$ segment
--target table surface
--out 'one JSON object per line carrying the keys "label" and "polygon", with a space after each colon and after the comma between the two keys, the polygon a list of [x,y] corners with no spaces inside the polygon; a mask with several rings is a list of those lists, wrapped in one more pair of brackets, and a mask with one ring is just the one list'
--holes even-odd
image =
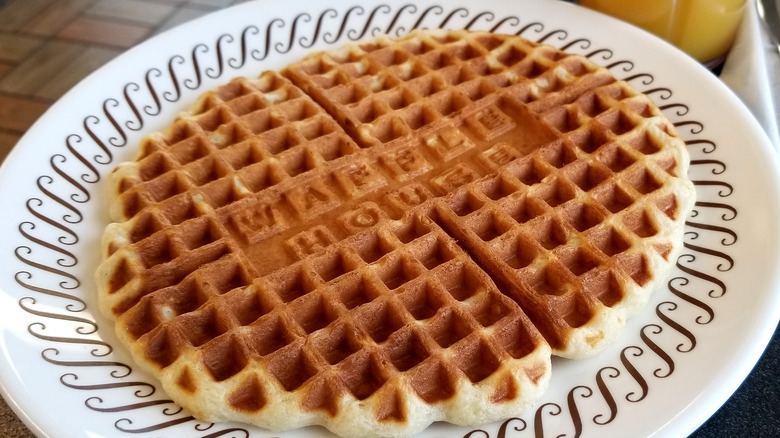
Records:
{"label": "table surface", "polygon": [[[63,93],[89,73],[133,45],[159,32],[209,12],[242,1],[233,0],[0,0],[0,163],[33,122]],[[780,437],[780,329],[755,368],[738,390],[722,408],[693,434],[691,438],[750,437]],[[31,438],[35,437],[0,397],[0,438]],[[44,57],[50,58],[56,52],[77,56],[86,62],[55,65],[39,62]]]}

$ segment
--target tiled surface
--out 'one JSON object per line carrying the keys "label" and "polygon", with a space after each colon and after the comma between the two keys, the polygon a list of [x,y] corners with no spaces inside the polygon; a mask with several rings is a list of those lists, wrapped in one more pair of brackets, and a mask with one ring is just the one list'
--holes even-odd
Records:
{"label": "tiled surface", "polygon": [[167,17],[176,11],[177,7],[171,4],[159,3],[151,3],[147,1],[139,0],[103,0],[95,3],[86,10],[86,14],[97,19],[111,19],[132,22],[142,26],[154,26],[158,25]]}
{"label": "tiled surface", "polygon": [[[0,0],[0,163],[24,133],[50,105],[80,80],[130,47],[162,31],[210,12],[245,0]],[[0,397],[0,438],[34,438],[32,434]]]}
{"label": "tiled surface", "polygon": [[149,32],[149,28],[137,25],[122,23],[114,23],[108,22],[103,19],[92,18],[81,16],[73,20],[55,36],[59,38],[69,40],[74,40],[81,43],[87,43],[98,41],[105,45],[122,48],[128,48],[140,42]]}
{"label": "tiled surface", "polygon": [[[134,45],[160,32],[210,12],[245,0],[0,0],[0,163],[4,159],[31,124],[57,99],[85,76]],[[5,436],[0,429],[0,436]]]}

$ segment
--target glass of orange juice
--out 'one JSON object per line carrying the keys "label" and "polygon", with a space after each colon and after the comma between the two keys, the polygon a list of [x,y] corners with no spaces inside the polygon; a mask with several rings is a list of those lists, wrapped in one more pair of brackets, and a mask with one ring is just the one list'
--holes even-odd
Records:
{"label": "glass of orange juice", "polygon": [[657,35],[675,45],[712,69],[723,61],[734,39],[746,7],[746,0],[578,0],[579,4],[611,15],[639,26]]}

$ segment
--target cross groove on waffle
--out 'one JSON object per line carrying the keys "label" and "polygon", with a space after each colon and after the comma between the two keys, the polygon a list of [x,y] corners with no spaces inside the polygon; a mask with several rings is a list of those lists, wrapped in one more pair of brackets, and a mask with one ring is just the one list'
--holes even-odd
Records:
{"label": "cross groove on waffle", "polygon": [[[255,79],[238,79],[205,95],[166,132],[147,137],[136,162],[120,165],[111,177],[116,195],[103,243],[106,259],[97,272],[102,310],[118,320],[118,332],[140,362],[158,374],[172,397],[202,418],[242,420],[277,429],[320,423],[342,435],[407,434],[440,419],[469,425],[512,415],[538,398],[549,377],[549,352],[568,357],[592,355],[618,335],[625,319],[642,305],[680,243],[682,223],[693,201],[684,147],[661,112],[646,98],[587,60],[515,37],[483,33],[427,31],[396,40],[382,38],[311,56],[276,73],[268,72]],[[192,401],[205,393],[218,394],[219,401]]]}

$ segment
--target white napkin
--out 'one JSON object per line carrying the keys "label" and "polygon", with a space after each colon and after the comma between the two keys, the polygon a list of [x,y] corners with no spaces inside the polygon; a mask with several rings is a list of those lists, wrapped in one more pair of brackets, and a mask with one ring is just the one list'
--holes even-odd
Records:
{"label": "white napkin", "polygon": [[720,76],[721,80],[733,90],[745,103],[765,130],[776,149],[780,150],[780,54],[772,42],[765,27],[761,22],[754,1],[748,0],[748,8],[742,22],[734,44],[726,60]]}

